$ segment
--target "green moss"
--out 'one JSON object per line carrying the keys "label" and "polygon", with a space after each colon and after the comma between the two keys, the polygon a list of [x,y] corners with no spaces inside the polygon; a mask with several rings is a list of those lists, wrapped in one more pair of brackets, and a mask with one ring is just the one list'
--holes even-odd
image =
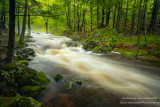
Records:
{"label": "green moss", "polygon": [[68,83],[67,90],[71,89],[73,85],[74,84],[70,81],[68,81]]}
{"label": "green moss", "polygon": [[0,97],[0,107],[9,107],[14,104],[17,99],[17,97]]}
{"label": "green moss", "polygon": [[57,74],[54,78],[56,82],[57,82],[63,79],[63,78],[64,77],[59,74]]}
{"label": "green moss", "polygon": [[30,97],[22,97],[18,99],[17,100],[15,106],[16,107],[42,107],[42,104],[39,102]]}
{"label": "green moss", "polygon": [[35,80],[43,84],[49,84],[50,80],[48,78],[43,72],[39,72],[34,78],[34,80]]}
{"label": "green moss", "polygon": [[23,65],[23,64],[27,66],[28,64],[28,60],[22,60],[18,61],[18,63]]}
{"label": "green moss", "polygon": [[31,76],[29,77],[32,78],[37,74],[37,71],[33,69],[28,67],[24,67],[24,71],[28,72],[27,73],[27,75]]}
{"label": "green moss", "polygon": [[44,85],[40,86],[24,86],[22,89],[22,94],[25,96],[30,97],[34,97],[40,93],[45,87]]}
{"label": "green moss", "polygon": [[42,107],[42,104],[32,98],[28,97],[18,96],[16,97],[0,97],[0,107]]}
{"label": "green moss", "polygon": [[38,86],[42,85],[42,84],[32,79],[30,79],[29,84],[31,86]]}

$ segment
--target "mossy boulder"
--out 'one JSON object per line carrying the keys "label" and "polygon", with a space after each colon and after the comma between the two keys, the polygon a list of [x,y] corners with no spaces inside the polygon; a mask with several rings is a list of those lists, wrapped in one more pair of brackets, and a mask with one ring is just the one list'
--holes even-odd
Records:
{"label": "mossy boulder", "polygon": [[37,73],[37,74],[34,78],[34,80],[39,82],[43,84],[49,84],[50,80],[48,78],[43,72],[41,72]]}
{"label": "mossy boulder", "polygon": [[32,86],[38,86],[42,85],[42,84],[38,82],[33,79],[30,79],[29,81],[29,85]]}
{"label": "mossy boulder", "polygon": [[0,107],[42,107],[42,104],[41,103],[37,101],[32,98],[28,97],[18,96],[16,97],[0,97]]}
{"label": "mossy boulder", "polygon": [[56,82],[63,80],[63,76],[59,74],[57,74],[54,78]]}
{"label": "mossy boulder", "polygon": [[23,53],[33,56],[35,56],[35,53],[33,49],[29,48],[26,48],[22,50]]}
{"label": "mossy boulder", "polygon": [[35,53],[33,49],[29,48],[24,48],[26,49],[21,49],[16,51],[16,56],[17,60],[28,60],[29,57],[32,56],[34,57],[35,55]]}
{"label": "mossy boulder", "polygon": [[21,91],[22,91],[22,95],[29,97],[34,97],[40,93],[45,87],[45,85],[40,85],[42,86],[24,86]]}
{"label": "mossy boulder", "polygon": [[28,64],[28,60],[22,60],[18,61],[19,64],[23,64],[27,66]]}

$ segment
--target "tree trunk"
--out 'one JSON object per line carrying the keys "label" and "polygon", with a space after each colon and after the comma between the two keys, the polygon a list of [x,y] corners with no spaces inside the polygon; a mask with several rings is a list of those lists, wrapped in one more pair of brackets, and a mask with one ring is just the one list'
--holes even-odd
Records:
{"label": "tree trunk", "polygon": [[76,5],[75,0],[74,1],[74,30],[75,32],[76,24],[76,8],[75,3]]}
{"label": "tree trunk", "polygon": [[46,32],[48,35],[48,19],[47,17],[46,26]]}
{"label": "tree trunk", "polygon": [[92,30],[92,0],[90,3],[90,7],[91,15],[91,32]]}
{"label": "tree trunk", "polygon": [[15,32],[15,0],[10,0],[9,3],[10,3],[9,8],[10,6],[9,10],[10,14],[9,12],[9,18],[10,16],[9,21],[9,35],[8,48],[8,52],[6,62],[10,63],[12,61],[14,50],[14,46]]}
{"label": "tree trunk", "polygon": [[[85,30],[85,15],[86,11],[87,10],[83,9],[83,15],[82,24],[80,30],[81,32],[83,27],[84,25],[84,30]],[[84,31],[84,32],[85,32],[85,31]]]}
{"label": "tree trunk", "polygon": [[141,12],[142,5],[141,7],[142,3],[142,0],[140,0],[139,5],[139,11],[138,16],[138,20],[136,28],[136,34],[137,34],[141,31],[139,30],[140,28],[141,19],[142,11]]}
{"label": "tree trunk", "polygon": [[97,6],[97,28],[99,28],[99,6]]}
{"label": "tree trunk", "polygon": [[125,22],[123,31],[127,30],[126,29],[127,22],[128,10],[128,0],[127,0],[127,4],[126,11]]}
{"label": "tree trunk", "polygon": [[30,19],[30,13],[28,9],[28,36],[31,36],[31,32]]}
{"label": "tree trunk", "polygon": [[6,24],[5,11],[5,6],[4,2],[6,1],[2,0],[2,6],[1,19],[2,24],[1,28],[4,29],[6,29],[6,25],[4,24]]}
{"label": "tree trunk", "polygon": [[138,33],[139,33],[139,25],[141,22],[141,8],[142,0],[140,0],[139,5],[139,12],[138,17],[137,30],[136,34],[138,34],[137,36],[137,48],[135,57],[139,56],[138,55],[139,47],[140,39],[140,35]]}
{"label": "tree trunk", "polygon": [[148,52],[149,55],[150,53],[150,51],[148,46],[147,37],[147,4],[148,0],[144,0],[145,4],[144,15],[144,33],[146,45]]}
{"label": "tree trunk", "polygon": [[131,34],[132,34],[134,29],[135,23],[135,10],[136,0],[134,2],[132,14],[132,16],[131,29]]}
{"label": "tree trunk", "polygon": [[116,15],[116,5],[115,5],[113,13],[113,29],[115,27],[115,23]]}
{"label": "tree trunk", "polygon": [[20,36],[20,28],[19,15],[19,2],[18,5],[18,14],[17,19],[18,17],[17,21],[18,20],[17,24],[18,26],[18,36]]}
{"label": "tree trunk", "polygon": [[157,15],[158,17],[157,13],[158,15],[159,5],[159,0],[154,0],[154,4],[152,14],[152,18],[151,18],[149,31],[150,31],[154,32],[156,23],[157,21]]}
{"label": "tree trunk", "polygon": [[106,13],[106,26],[110,25],[109,24],[110,14],[110,6],[109,6]]}
{"label": "tree trunk", "polygon": [[19,42],[21,44],[25,43],[24,42],[24,39],[26,27],[26,22],[27,12],[27,8],[28,0],[25,0],[25,8],[24,12],[23,23],[21,35]]}
{"label": "tree trunk", "polygon": [[104,7],[102,7],[102,19],[101,26],[103,29],[104,25]]}

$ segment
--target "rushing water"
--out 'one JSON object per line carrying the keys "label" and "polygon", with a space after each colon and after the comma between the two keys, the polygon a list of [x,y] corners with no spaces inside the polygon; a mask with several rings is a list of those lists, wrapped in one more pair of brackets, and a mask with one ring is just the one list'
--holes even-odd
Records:
{"label": "rushing water", "polygon": [[[76,106],[83,107],[87,106],[91,107],[120,106],[130,106],[127,104],[119,104],[125,101],[140,101],[134,98],[143,98],[140,100],[144,102],[144,97],[150,99],[145,101],[159,101],[160,91],[160,78],[159,80],[160,73],[160,69],[159,64],[155,64],[147,63],[126,58],[119,55],[114,54],[108,55],[94,54],[91,52],[84,51],[81,45],[78,47],[67,47],[65,43],[68,41],[71,41],[71,39],[62,36],[58,36],[49,34],[41,33],[40,34],[32,33],[33,38],[34,42],[29,43],[29,46],[34,49],[36,53],[36,57],[30,62],[29,66],[39,71],[45,72],[47,76],[51,79],[51,83],[47,87],[38,97],[37,99],[42,102],[45,106],[50,107],[54,106],[57,107],[73,107],[71,106],[78,107]],[[86,82],[84,86],[78,86],[70,90],[66,91],[64,87],[64,83],[59,83],[55,82],[53,78],[56,74],[60,74],[64,76],[65,80],[70,81],[77,80],[81,80]],[[158,104],[144,104],[136,104],[136,106],[158,106]]]}

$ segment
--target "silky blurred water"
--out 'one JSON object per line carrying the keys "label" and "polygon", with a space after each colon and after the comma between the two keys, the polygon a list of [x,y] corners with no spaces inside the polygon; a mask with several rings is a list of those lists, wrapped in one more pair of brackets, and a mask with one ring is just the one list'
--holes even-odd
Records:
{"label": "silky blurred water", "polygon": [[[47,87],[37,98],[37,99],[45,104],[45,106],[58,106],[56,107],[62,106],[66,106],[70,107],[75,106],[96,106],[94,107],[101,106],[129,106],[127,105],[120,105],[120,101],[122,100],[122,97],[154,97],[159,98],[160,94],[160,82],[159,75],[160,69],[159,64],[155,64],[144,62],[139,61],[123,57],[118,53],[112,52],[114,53],[108,55],[96,54],[84,50],[80,44],[78,47],[67,47],[66,42],[70,41],[72,40],[68,38],[63,36],[58,36],[50,34],[40,33],[41,34],[32,33],[33,38],[34,42],[29,43],[29,47],[34,49],[36,53],[36,57],[29,64],[30,67],[36,69],[36,70],[45,72],[47,76],[51,79],[51,83]],[[57,74],[61,74],[67,79],[71,81],[75,79],[86,81],[85,86],[77,87],[71,91],[67,92],[63,90],[63,84],[55,82],[53,78]],[[152,105],[144,105],[147,106],[154,106]]]}

